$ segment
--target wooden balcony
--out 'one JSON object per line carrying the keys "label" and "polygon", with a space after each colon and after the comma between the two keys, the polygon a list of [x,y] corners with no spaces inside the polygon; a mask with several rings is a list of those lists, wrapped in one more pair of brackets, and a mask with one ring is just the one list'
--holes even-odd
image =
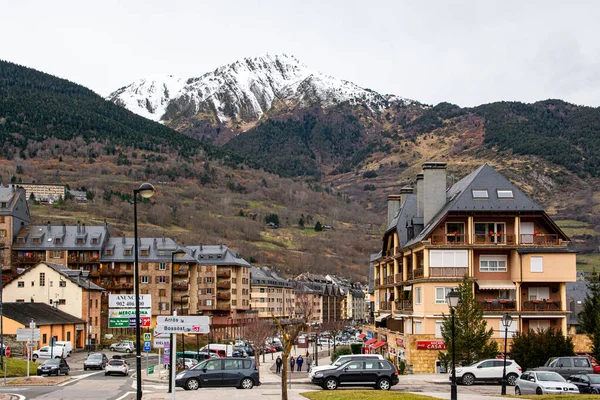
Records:
{"label": "wooden balcony", "polygon": [[85,254],[77,254],[73,255],[73,254],[69,255],[68,259],[68,263],[71,264],[79,264],[94,263],[98,263],[101,257],[97,256],[91,256],[91,254],[87,254],[83,253]]}
{"label": "wooden balcony", "polygon": [[402,274],[403,273],[399,273],[394,275],[394,279],[395,283],[401,283],[403,281]]}
{"label": "wooden balcony", "polygon": [[186,266],[175,266],[175,268],[173,272],[174,276],[187,276],[189,272],[189,268]]}
{"label": "wooden balcony", "polygon": [[218,292],[216,296],[217,300],[230,300],[231,298],[231,297],[230,293],[224,293],[220,292],[219,294]]}
{"label": "wooden balcony", "polygon": [[548,311],[552,312],[561,311],[561,305],[560,301],[544,300],[534,300],[528,301],[523,302],[522,311],[540,311],[545,312],[543,311],[549,312]]}
{"label": "wooden balcony", "polygon": [[497,233],[499,234],[475,234],[473,237],[473,245],[516,245],[515,239],[515,235],[509,235],[503,234]]}
{"label": "wooden balcony", "polygon": [[176,290],[188,290],[189,286],[188,282],[174,282],[173,285],[173,289]]}
{"label": "wooden balcony", "polygon": [[231,271],[229,270],[217,270],[216,274],[217,278],[230,278],[231,276]]}
{"label": "wooden balcony", "polygon": [[559,239],[557,234],[520,234],[520,244],[524,245],[545,246],[553,246],[559,244]]}
{"label": "wooden balcony", "polygon": [[467,235],[463,234],[448,234],[446,235],[433,235],[431,238],[431,243],[437,245],[463,245],[467,244]]}
{"label": "wooden balcony", "polygon": [[396,300],[395,303],[395,307],[396,311],[411,312],[413,311],[413,304],[412,300]]}
{"label": "wooden balcony", "polygon": [[231,303],[229,302],[225,302],[225,301],[223,302],[217,302],[216,306],[216,310],[230,310],[231,308]]}
{"label": "wooden balcony", "polygon": [[103,286],[107,289],[133,289],[133,283],[119,282],[110,281],[108,282],[103,284]]}
{"label": "wooden balcony", "polygon": [[231,287],[231,282],[229,281],[219,281],[216,286],[217,286],[218,289],[230,289]]}
{"label": "wooden balcony", "polygon": [[493,312],[495,311],[500,312],[505,311],[516,311],[516,300],[498,299],[486,299],[483,301],[478,301],[479,306],[485,311],[489,311]]}
{"label": "wooden balcony", "polygon": [[90,272],[90,276],[93,277],[99,277],[100,275],[100,270],[96,270],[98,269],[94,270],[93,270]]}
{"label": "wooden balcony", "polygon": [[429,269],[430,277],[462,277],[467,274],[468,269],[465,267],[430,267]]}
{"label": "wooden balcony", "polygon": [[23,257],[16,257],[15,262],[21,264],[36,264],[40,262],[45,261],[45,255],[36,255],[38,256],[27,257],[21,256]]}
{"label": "wooden balcony", "polygon": [[392,275],[388,276],[387,276],[385,281],[386,283],[386,284],[390,285],[394,283],[394,276],[390,276]]}
{"label": "wooden balcony", "polygon": [[379,310],[387,310],[391,311],[392,309],[392,302],[380,302],[380,305]]}
{"label": "wooden balcony", "polygon": [[131,269],[122,269],[116,270],[115,275],[126,276],[133,276],[134,274],[133,268]]}
{"label": "wooden balcony", "polygon": [[424,268],[422,267],[420,268],[416,268],[413,273],[414,275],[414,279],[421,278],[425,277],[424,276]]}

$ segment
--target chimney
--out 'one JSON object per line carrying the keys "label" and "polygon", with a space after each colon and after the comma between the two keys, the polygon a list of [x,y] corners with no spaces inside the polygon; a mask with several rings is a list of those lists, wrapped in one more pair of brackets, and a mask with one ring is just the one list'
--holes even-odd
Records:
{"label": "chimney", "polygon": [[77,233],[80,233],[81,228],[81,224],[79,220],[77,223]]}
{"label": "chimney", "polygon": [[417,217],[423,217],[424,203],[424,176],[422,173],[418,173],[416,177],[417,200]]}
{"label": "chimney", "polygon": [[413,194],[413,188],[410,186],[405,186],[400,189],[400,197],[401,195],[400,204],[402,205],[406,199],[409,194]]}
{"label": "chimney", "polygon": [[153,248],[156,249],[157,249],[158,245],[157,240],[158,239],[154,238],[153,243]]}
{"label": "chimney", "polygon": [[50,231],[51,229],[51,225],[49,220],[47,223],[47,230]]}
{"label": "chimney", "polygon": [[122,244],[126,244],[126,239],[124,236],[122,239]]}
{"label": "chimney", "polygon": [[63,223],[63,233],[66,233],[66,225],[67,224]]}
{"label": "chimney", "polygon": [[446,162],[427,162],[422,165],[424,178],[424,204],[423,211],[424,225],[426,226],[437,213],[443,208],[446,203]]}
{"label": "chimney", "polygon": [[85,224],[86,223],[82,224],[82,233],[85,233]]}
{"label": "chimney", "polygon": [[401,195],[394,194],[390,194],[387,198],[388,215],[387,220],[388,225],[389,225],[399,212],[401,206],[401,202],[402,200]]}

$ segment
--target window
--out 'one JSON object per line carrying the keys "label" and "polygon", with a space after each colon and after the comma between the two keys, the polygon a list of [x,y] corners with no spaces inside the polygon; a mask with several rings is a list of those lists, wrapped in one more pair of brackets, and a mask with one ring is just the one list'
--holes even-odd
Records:
{"label": "window", "polygon": [[241,369],[242,367],[242,360],[237,360],[227,359],[225,360],[224,361],[224,369],[227,370],[234,370]]}
{"label": "window", "polygon": [[446,303],[446,295],[453,289],[457,290],[455,289],[457,288],[449,287],[436,287],[435,290],[435,303],[438,304],[442,304]]}
{"label": "window", "polygon": [[40,273],[39,276],[39,286],[45,286],[45,273]]}
{"label": "window", "polygon": [[107,249],[105,252],[106,255],[111,256],[113,255],[113,250],[111,249]]}
{"label": "window", "polygon": [[131,249],[125,249],[124,251],[124,255],[126,256],[130,256],[131,254]]}
{"label": "window", "polygon": [[42,344],[46,344],[47,342],[47,335],[45,332],[42,336]]}
{"label": "window", "polygon": [[83,238],[77,238],[76,240],[76,244],[85,244],[85,239]]}
{"label": "window", "polygon": [[59,299],[58,302],[59,305],[65,305],[66,303],[66,299]]}
{"label": "window", "polygon": [[514,198],[513,192],[512,189],[497,189],[497,197],[500,199],[510,199]]}
{"label": "window", "polygon": [[416,289],[415,287],[415,304],[422,304],[422,289],[421,287],[417,287]]}
{"label": "window", "polygon": [[140,254],[140,255],[145,256],[149,255],[148,254],[148,249],[141,249]]}
{"label": "window", "polygon": [[159,270],[165,270],[167,269],[166,264],[167,263],[162,262],[160,263],[159,264]]}
{"label": "window", "polygon": [[487,189],[473,189],[472,192],[473,199],[487,199],[489,198]]}
{"label": "window", "polygon": [[205,290],[205,294],[212,294],[212,288],[206,288]]}
{"label": "window", "polygon": [[157,279],[157,283],[162,284],[167,283],[167,277],[165,276],[158,276]]}
{"label": "window", "polygon": [[435,334],[435,338],[442,338],[442,328],[443,322],[441,321],[436,321],[436,327]]}
{"label": "window", "polygon": [[67,332],[66,341],[71,341],[71,332],[69,331]]}
{"label": "window", "polygon": [[66,281],[65,281],[61,279],[59,282],[59,287],[66,287]]}
{"label": "window", "polygon": [[7,235],[7,231],[3,229],[0,229],[0,237],[6,237]]}
{"label": "window", "polygon": [[506,224],[503,222],[488,222],[484,223],[475,223],[475,243],[501,243],[505,242],[506,232]]}
{"label": "window", "polygon": [[264,293],[265,292],[265,288],[260,288],[260,293]]}
{"label": "window", "polygon": [[60,237],[56,237],[55,240],[55,244],[60,244],[62,243],[62,239]]}
{"label": "window", "polygon": [[422,325],[421,321],[415,321],[414,324],[414,329],[415,329],[414,333],[417,334],[422,334]]}
{"label": "window", "polygon": [[205,364],[205,369],[210,370],[221,370],[221,361],[220,359],[218,360],[211,360],[207,361],[206,366]]}
{"label": "window", "polygon": [[530,301],[535,300],[540,300],[549,299],[549,291],[550,293],[549,287],[530,287],[528,291],[528,298]]}
{"label": "window", "polygon": [[543,271],[543,257],[539,256],[532,256],[531,259],[531,272],[534,273],[542,273]]}
{"label": "window", "polygon": [[479,260],[480,268],[479,266],[480,272],[507,272],[507,255],[481,255]]}
{"label": "window", "polygon": [[166,289],[159,289],[159,296],[166,296]]}
{"label": "window", "polygon": [[35,237],[32,239],[32,243],[35,244],[39,244],[41,243],[41,239],[39,237]]}
{"label": "window", "polygon": [[148,284],[149,282],[148,276],[141,276],[141,283],[144,284]]}
{"label": "window", "polygon": [[56,250],[52,252],[52,258],[61,258],[61,256],[62,256],[60,251],[56,251]]}
{"label": "window", "polygon": [[[508,326],[508,332],[507,337],[510,338],[515,336],[517,329],[517,321],[518,320],[514,319],[511,321],[511,325]],[[495,331],[498,333],[498,337],[500,338],[504,338],[505,334],[505,329],[506,329],[503,325],[502,321],[499,321],[499,329]]]}
{"label": "window", "polygon": [[430,267],[462,267],[466,268],[468,264],[467,250],[430,250]]}
{"label": "window", "polygon": [[205,279],[205,283],[211,283],[213,282],[213,278],[211,277],[206,277]]}
{"label": "window", "polygon": [[205,299],[205,306],[212,306],[212,301],[211,299],[207,299],[206,301]]}
{"label": "window", "polygon": [[446,225],[446,240],[449,242],[465,242],[464,232],[465,233],[464,227],[464,223],[460,222],[447,222]]}

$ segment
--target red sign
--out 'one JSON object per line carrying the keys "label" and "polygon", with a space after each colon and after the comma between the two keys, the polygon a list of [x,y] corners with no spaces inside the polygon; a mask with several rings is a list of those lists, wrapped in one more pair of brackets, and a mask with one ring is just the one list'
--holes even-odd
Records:
{"label": "red sign", "polygon": [[445,350],[446,348],[445,343],[442,341],[417,341],[417,350]]}
{"label": "red sign", "polygon": [[151,317],[140,317],[141,321],[141,326],[144,327],[150,327],[151,323]]}
{"label": "red sign", "polygon": [[5,353],[6,357],[10,357],[11,353],[11,350],[9,346],[7,346],[5,350]]}
{"label": "red sign", "polygon": [[403,338],[396,338],[396,345],[403,348],[405,347],[404,340]]}

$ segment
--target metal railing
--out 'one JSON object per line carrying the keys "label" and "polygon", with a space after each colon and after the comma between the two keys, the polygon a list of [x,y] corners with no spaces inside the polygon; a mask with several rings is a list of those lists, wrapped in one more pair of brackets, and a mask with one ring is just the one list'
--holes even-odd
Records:
{"label": "metal railing", "polygon": [[413,304],[412,300],[396,300],[395,303],[396,310],[401,311],[413,311]]}
{"label": "metal railing", "polygon": [[391,310],[392,308],[392,302],[387,302],[383,301],[385,302],[380,302],[380,310]]}
{"label": "metal railing", "polygon": [[516,311],[516,300],[496,299],[486,299],[483,301],[478,301],[479,306],[485,311],[498,311],[509,310]]}
{"label": "metal railing", "polygon": [[520,244],[525,245],[547,246],[548,245],[559,245],[559,239],[557,234],[520,234]]}
{"label": "metal railing", "polygon": [[429,267],[429,277],[461,277],[467,274],[468,269],[465,267]]}
{"label": "metal railing", "polygon": [[413,273],[414,274],[414,278],[420,278],[424,277],[424,268],[422,267],[418,268],[416,268]]}
{"label": "metal railing", "polygon": [[399,283],[403,281],[402,274],[403,273],[399,273],[394,275],[394,279],[395,283]]}

